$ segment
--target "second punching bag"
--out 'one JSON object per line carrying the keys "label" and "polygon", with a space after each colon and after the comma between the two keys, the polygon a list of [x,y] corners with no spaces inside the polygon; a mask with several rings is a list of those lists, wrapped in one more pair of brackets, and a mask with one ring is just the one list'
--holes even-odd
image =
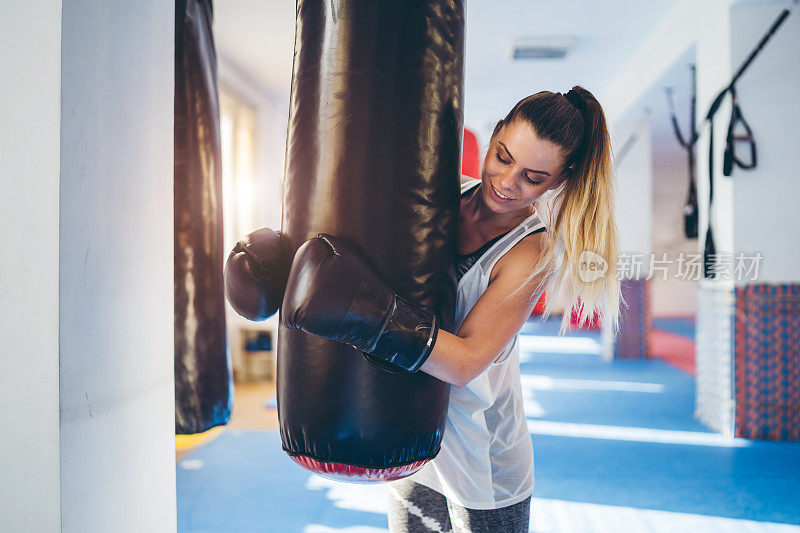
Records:
{"label": "second punching bag", "polygon": [[232,407],[233,387],[227,345],[222,268],[223,246],[222,213],[222,186],[216,55],[212,32],[213,13],[211,0],[177,0],[175,26],[174,161],[174,262],[175,394],[176,434],[196,434],[229,422]]}
{"label": "second punching bag", "polygon": [[[398,295],[438,312],[444,330],[452,330],[456,288],[451,266],[457,247],[459,182],[461,162],[464,8],[462,0],[333,0],[298,0],[286,172],[284,182],[283,232],[294,250],[321,231],[345,238],[361,247]],[[371,364],[356,349],[280,326],[278,353],[278,407],[283,448],[300,465],[324,475],[361,481],[382,481],[409,476],[439,452],[449,397],[449,385],[423,373],[393,374]]]}

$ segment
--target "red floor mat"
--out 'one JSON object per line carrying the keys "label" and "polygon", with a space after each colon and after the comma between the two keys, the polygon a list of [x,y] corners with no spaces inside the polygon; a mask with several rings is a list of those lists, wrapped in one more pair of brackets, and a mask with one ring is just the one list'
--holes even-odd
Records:
{"label": "red floor mat", "polygon": [[650,352],[653,357],[662,359],[693,376],[695,375],[695,345],[694,341],[684,336],[669,332],[664,330],[653,328],[650,334]]}

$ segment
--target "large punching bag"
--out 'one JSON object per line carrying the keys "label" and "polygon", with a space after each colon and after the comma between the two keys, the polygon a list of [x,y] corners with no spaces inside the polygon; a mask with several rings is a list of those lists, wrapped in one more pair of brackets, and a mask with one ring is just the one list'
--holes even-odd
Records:
{"label": "large punching bag", "polygon": [[[298,0],[282,228],[293,250],[322,231],[355,242],[375,264],[382,276],[400,296],[436,310],[445,330],[452,330],[456,289],[452,265],[457,245],[459,179],[461,166],[464,8],[462,0]],[[369,362],[356,349],[280,326],[278,342],[278,407],[283,448],[294,460],[310,470],[332,477],[362,481],[383,481],[410,475],[439,452],[448,402],[449,385],[421,372],[414,374],[393,374]]]}
{"label": "large punching bag", "polygon": [[223,279],[222,186],[220,157],[220,135],[216,72],[216,58],[212,33],[212,8],[210,0],[177,0],[175,27],[174,192],[175,401],[177,435],[198,433],[229,422],[232,402],[232,388],[229,357],[227,350]]}

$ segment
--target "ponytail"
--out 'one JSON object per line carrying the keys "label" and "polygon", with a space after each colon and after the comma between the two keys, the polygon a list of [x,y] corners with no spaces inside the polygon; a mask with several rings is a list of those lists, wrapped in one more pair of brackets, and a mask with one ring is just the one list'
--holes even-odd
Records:
{"label": "ponytail", "polygon": [[571,311],[577,309],[579,325],[586,323],[595,313],[616,332],[619,328],[620,304],[624,305],[617,274],[619,247],[618,234],[614,216],[616,179],[613,167],[609,133],[601,105],[589,91],[576,85],[567,95],[545,91],[528,97],[518,103],[501,123],[506,124],[522,118],[532,125],[540,138],[549,140],[562,148],[566,154],[567,177],[560,186],[543,194],[533,205],[549,229],[545,232],[546,244],[538,261],[533,267],[529,282],[544,271],[535,294],[547,293],[544,317],[551,315],[557,301],[563,296],[565,306],[560,331],[563,336],[569,326]]}

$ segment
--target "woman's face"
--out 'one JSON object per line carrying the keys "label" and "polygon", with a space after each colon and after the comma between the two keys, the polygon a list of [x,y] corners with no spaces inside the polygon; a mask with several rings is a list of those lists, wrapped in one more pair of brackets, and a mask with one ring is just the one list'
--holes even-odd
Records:
{"label": "woman's face", "polygon": [[492,140],[486,155],[482,172],[482,193],[484,202],[489,209],[497,214],[514,212],[528,207],[546,191],[555,188],[560,184],[564,154],[557,145],[539,138],[532,126],[525,121],[517,120],[502,127]]}

